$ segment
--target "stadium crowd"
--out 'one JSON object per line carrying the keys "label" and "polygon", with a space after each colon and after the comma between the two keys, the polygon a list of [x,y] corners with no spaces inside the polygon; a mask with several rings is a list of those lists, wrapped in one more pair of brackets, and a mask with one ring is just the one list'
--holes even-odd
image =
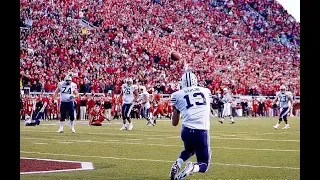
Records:
{"label": "stadium crowd", "polygon": [[[193,0],[180,1],[164,0],[64,0],[20,0],[21,35],[20,40],[20,58],[21,86],[28,87],[35,92],[53,92],[58,82],[62,80],[67,72],[73,72],[73,80],[78,86],[80,92],[108,93],[111,89],[115,94],[119,93],[121,84],[125,78],[131,77],[146,85],[148,89],[153,87],[161,93],[171,93],[179,88],[179,79],[186,61],[199,79],[201,85],[205,86],[212,90],[214,95],[224,87],[229,87],[234,94],[253,95],[274,95],[281,84],[285,84],[294,95],[300,96],[300,25],[283,7],[273,0],[213,0],[209,1]],[[175,62],[171,58],[171,52],[177,52],[181,54],[181,59]]]}

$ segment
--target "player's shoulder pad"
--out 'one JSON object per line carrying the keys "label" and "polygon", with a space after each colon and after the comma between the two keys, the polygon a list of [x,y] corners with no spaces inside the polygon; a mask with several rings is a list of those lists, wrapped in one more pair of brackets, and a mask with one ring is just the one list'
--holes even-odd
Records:
{"label": "player's shoulder pad", "polygon": [[61,87],[64,83],[64,81],[60,81],[58,84],[58,87]]}
{"label": "player's shoulder pad", "polygon": [[76,87],[77,87],[76,83],[72,82],[71,81],[71,86]]}
{"label": "player's shoulder pad", "polygon": [[279,90],[277,93],[276,91],[276,96],[279,96],[281,92]]}

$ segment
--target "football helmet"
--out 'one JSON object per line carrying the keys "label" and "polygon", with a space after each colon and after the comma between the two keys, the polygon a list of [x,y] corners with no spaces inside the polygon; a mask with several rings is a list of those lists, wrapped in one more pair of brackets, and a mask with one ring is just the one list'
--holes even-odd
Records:
{"label": "football helmet", "polygon": [[126,81],[127,85],[130,86],[134,83],[133,82],[132,78],[128,78]]}
{"label": "football helmet", "polygon": [[286,91],[286,87],[283,85],[281,85],[280,88],[281,93],[285,93]]}
{"label": "football helmet", "polygon": [[64,82],[65,81],[67,85],[70,85],[72,80],[72,77],[68,75],[64,78]]}
{"label": "football helmet", "polygon": [[197,86],[198,84],[197,78],[195,74],[191,72],[185,72],[182,77],[181,79],[181,83],[182,89],[184,88],[193,86]]}
{"label": "football helmet", "polygon": [[146,87],[144,86],[140,86],[139,91],[140,89],[140,93],[146,92]]}

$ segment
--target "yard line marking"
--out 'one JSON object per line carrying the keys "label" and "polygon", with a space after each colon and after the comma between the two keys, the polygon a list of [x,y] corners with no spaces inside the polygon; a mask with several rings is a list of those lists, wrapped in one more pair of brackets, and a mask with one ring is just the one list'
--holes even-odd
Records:
{"label": "yard line marking", "polygon": [[62,141],[58,141],[58,143],[68,144],[73,143],[75,142]]}
{"label": "yard line marking", "polygon": [[[164,160],[146,159],[139,159],[127,158],[111,157],[97,156],[93,156],[69,154],[60,154],[50,153],[36,152],[20,151],[20,153],[33,154],[39,154],[46,155],[59,156],[78,157],[96,158],[105,159],[111,159],[122,160],[141,161],[158,162],[162,162],[171,163],[174,161]],[[294,167],[287,167],[269,166],[254,165],[238,164],[220,163],[209,163],[214,165],[229,166],[248,167],[256,168],[260,168],[279,169],[285,169],[300,170],[300,168]]]}
{"label": "yard line marking", "polygon": [[[102,143],[109,144],[107,143],[120,144],[138,145],[159,146],[166,147],[184,147],[181,145],[176,145],[158,144],[140,143],[121,142],[110,140],[112,142],[102,141],[84,140],[64,140],[66,141],[82,143]],[[217,147],[213,146],[210,148],[217,149],[222,149],[239,150],[244,150],[261,151],[268,151],[285,152],[300,152],[300,150],[289,150],[283,149],[285,150],[277,149],[263,149],[249,148],[245,148],[227,147]],[[30,138],[32,139],[37,139],[58,141],[60,139],[54,139],[38,138]],[[27,138],[20,138],[23,139],[27,139]]]}
{"label": "yard line marking", "polygon": [[157,140],[161,139],[161,140],[165,138],[148,138],[146,139],[153,140]]}
{"label": "yard line marking", "polygon": [[47,144],[49,143],[38,143],[36,142],[32,144],[42,145]]}
{"label": "yard line marking", "polygon": [[[273,139],[262,139],[244,138],[223,138],[219,136],[211,136],[211,138],[218,139],[231,140],[235,140],[252,141],[264,141],[281,142],[300,142],[300,140],[295,140],[279,139],[281,140]],[[163,137],[163,135],[147,134],[133,134],[127,133],[129,134],[124,134],[106,133],[82,133],[80,134],[98,135],[113,135],[122,136],[120,135],[129,136],[146,136],[151,137],[153,136],[158,137]],[[57,132],[49,131],[34,131],[32,132],[50,133],[55,133]],[[170,137],[165,137],[168,138],[180,138],[180,136],[168,136]],[[29,130],[19,130],[22,131],[31,131]]]}

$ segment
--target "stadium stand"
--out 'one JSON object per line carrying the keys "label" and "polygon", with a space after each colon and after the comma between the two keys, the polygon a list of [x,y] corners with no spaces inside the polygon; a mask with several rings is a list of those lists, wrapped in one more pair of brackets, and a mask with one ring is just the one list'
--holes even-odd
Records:
{"label": "stadium stand", "polygon": [[[57,84],[70,69],[74,75],[73,79],[82,93],[94,92],[99,93],[105,93],[111,90],[115,93],[119,93],[121,83],[125,78],[130,76],[146,84],[147,88],[158,88],[161,93],[171,93],[179,88],[179,80],[185,62],[189,63],[193,70],[200,79],[200,83],[216,92],[223,87],[230,87],[234,94],[251,95],[274,95],[281,84],[285,84],[292,93],[299,96],[300,92],[300,24],[279,4],[273,0],[213,0],[209,1],[191,0],[182,1],[162,0],[85,0],[62,0],[52,1],[46,0],[38,1],[20,0],[20,7],[21,44],[20,57],[21,82],[23,87],[29,87],[32,92],[53,92]],[[171,61],[170,54],[174,51],[179,52],[182,56],[181,61]]]}

